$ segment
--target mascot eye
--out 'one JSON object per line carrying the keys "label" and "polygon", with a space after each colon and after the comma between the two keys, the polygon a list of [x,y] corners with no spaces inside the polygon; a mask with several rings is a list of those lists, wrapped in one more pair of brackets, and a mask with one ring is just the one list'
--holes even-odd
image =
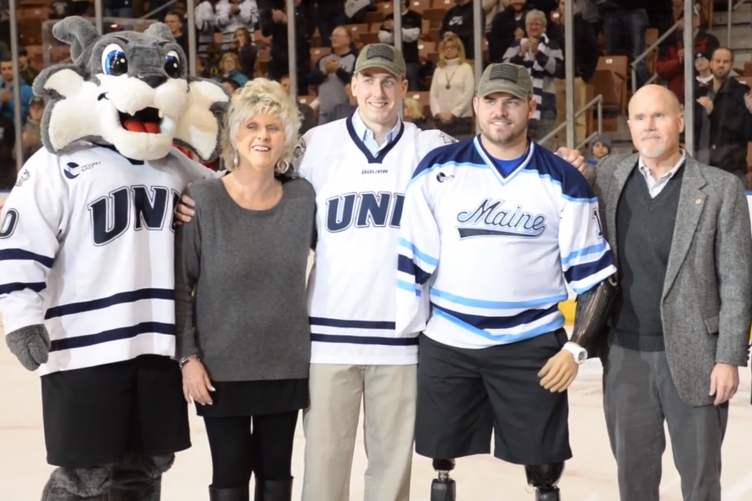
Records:
{"label": "mascot eye", "polygon": [[165,62],[164,69],[167,74],[170,78],[179,78],[181,75],[181,67],[179,55],[174,51],[170,51],[165,58]]}
{"label": "mascot eye", "polygon": [[127,73],[128,69],[128,62],[125,54],[122,48],[116,44],[109,44],[104,50],[102,54],[102,70],[106,75],[119,76]]}

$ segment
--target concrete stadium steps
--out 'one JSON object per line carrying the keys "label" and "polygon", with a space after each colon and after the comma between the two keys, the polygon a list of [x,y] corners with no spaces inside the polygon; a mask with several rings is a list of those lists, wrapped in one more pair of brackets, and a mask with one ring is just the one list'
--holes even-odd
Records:
{"label": "concrete stadium steps", "polygon": [[[734,53],[734,58],[736,63],[744,63],[752,60],[752,3],[747,1],[732,12],[731,41],[731,48]],[[723,46],[727,44],[728,22],[728,11],[724,8],[714,12],[713,21],[713,28],[709,31],[718,38],[721,45]]]}

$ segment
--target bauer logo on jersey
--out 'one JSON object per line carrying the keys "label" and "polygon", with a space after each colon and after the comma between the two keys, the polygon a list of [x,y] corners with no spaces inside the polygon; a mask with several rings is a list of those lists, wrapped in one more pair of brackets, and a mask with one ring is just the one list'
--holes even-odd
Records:
{"label": "bauer logo on jersey", "polygon": [[93,162],[83,165],[82,166],[74,162],[67,162],[63,169],[65,177],[72,180],[77,178],[82,173],[92,169],[97,166],[101,164],[101,162]]}
{"label": "bauer logo on jersey", "polygon": [[543,213],[537,215],[524,211],[520,205],[512,206],[506,206],[506,200],[493,201],[486,199],[473,210],[460,212],[457,216],[457,221],[463,225],[458,227],[460,238],[507,236],[535,238],[541,236],[547,227],[546,223],[547,219]]}

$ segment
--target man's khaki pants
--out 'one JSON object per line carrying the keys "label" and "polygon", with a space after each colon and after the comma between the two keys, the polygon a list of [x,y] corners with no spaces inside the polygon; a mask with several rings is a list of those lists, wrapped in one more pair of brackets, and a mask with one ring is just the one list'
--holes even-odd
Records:
{"label": "man's khaki pants", "polygon": [[[557,112],[556,121],[557,126],[566,120],[566,87],[565,80],[561,79],[555,79],[556,99]],[[580,76],[574,79],[574,112],[577,113],[586,104],[587,94],[587,85]],[[592,113],[595,108],[591,109],[577,117],[575,120],[575,147],[587,138],[586,119],[588,113]],[[560,138],[559,146],[566,146],[566,130],[563,130],[558,136]]]}
{"label": "man's khaki pants", "polygon": [[368,465],[365,475],[364,501],[409,501],[417,388],[417,365],[391,366],[366,366],[311,364],[309,377],[311,405],[304,413],[303,422],[305,437],[305,468],[302,501],[349,501],[350,478],[359,417],[362,401],[364,409],[364,436]]}

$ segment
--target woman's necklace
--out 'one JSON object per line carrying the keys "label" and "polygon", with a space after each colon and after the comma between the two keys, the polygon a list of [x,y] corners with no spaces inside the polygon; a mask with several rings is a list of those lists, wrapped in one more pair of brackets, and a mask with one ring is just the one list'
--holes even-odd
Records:
{"label": "woman's necklace", "polygon": [[459,68],[458,68],[450,75],[452,76],[445,75],[446,82],[446,86],[445,86],[447,90],[451,89],[451,81],[452,79],[455,75]]}

